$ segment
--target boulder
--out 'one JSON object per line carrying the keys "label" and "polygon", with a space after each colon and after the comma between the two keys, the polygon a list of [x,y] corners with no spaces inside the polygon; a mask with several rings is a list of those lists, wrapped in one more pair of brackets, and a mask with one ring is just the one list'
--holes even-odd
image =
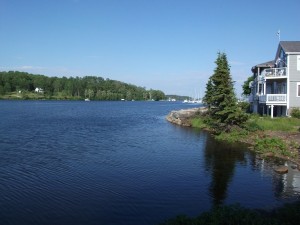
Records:
{"label": "boulder", "polygon": [[207,109],[203,107],[201,108],[195,108],[173,111],[168,114],[166,118],[167,120],[168,121],[175,124],[183,126],[191,126],[190,122],[190,118],[194,117],[195,115],[200,114],[206,111]]}
{"label": "boulder", "polygon": [[270,152],[268,152],[262,155],[265,157],[273,157],[274,155],[274,153]]}
{"label": "boulder", "polygon": [[298,169],[298,166],[295,164],[294,164],[290,166],[292,167],[290,168],[294,169]]}
{"label": "boulder", "polygon": [[288,173],[288,167],[286,166],[280,166],[278,167],[277,167],[273,170],[275,170],[275,172],[282,174]]}

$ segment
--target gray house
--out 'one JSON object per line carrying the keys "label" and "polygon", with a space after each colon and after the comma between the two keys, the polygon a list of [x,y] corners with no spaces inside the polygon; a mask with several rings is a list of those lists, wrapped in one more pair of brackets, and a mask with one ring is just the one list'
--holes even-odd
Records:
{"label": "gray house", "polygon": [[251,93],[249,97],[250,108],[253,113],[258,113],[262,115],[279,116],[289,116],[292,108],[300,108],[300,41],[280,41],[274,60],[256,65],[252,69],[254,81],[250,82],[249,86],[251,89]]}

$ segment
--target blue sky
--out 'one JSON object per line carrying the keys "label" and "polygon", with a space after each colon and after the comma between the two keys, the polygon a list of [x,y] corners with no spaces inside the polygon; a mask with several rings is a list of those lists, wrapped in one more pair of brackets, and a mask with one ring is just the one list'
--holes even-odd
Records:
{"label": "blue sky", "polygon": [[161,90],[168,94],[188,95],[192,97],[195,93],[203,95],[208,78],[213,72],[218,51],[226,52],[228,59],[237,94],[240,97],[242,83],[251,75],[251,67],[256,64],[274,59],[278,44],[277,30],[281,30],[281,40],[290,41],[300,40],[300,18],[299,14],[300,0],[254,0],[250,1],[222,0],[209,0],[205,1],[197,0],[0,0],[0,71],[15,70],[50,76],[81,76],[92,75],[121,81],[144,87]]}

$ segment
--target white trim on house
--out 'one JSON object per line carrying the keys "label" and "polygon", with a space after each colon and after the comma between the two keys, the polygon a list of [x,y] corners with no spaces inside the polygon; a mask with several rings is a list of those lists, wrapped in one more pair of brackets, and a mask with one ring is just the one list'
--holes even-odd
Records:
{"label": "white trim on house", "polygon": [[[290,57],[288,54],[286,58],[287,62],[287,72],[286,70],[287,80],[286,88],[287,90],[286,89],[287,97],[287,104],[286,102],[287,109],[288,109],[289,109],[290,101],[289,97],[290,98],[289,94],[290,92],[290,76],[289,78],[290,74]],[[289,113],[286,109],[286,116],[288,116],[288,112]]]}
{"label": "white trim on house", "polygon": [[296,55],[300,54],[300,52],[284,52],[287,54],[292,55]]}

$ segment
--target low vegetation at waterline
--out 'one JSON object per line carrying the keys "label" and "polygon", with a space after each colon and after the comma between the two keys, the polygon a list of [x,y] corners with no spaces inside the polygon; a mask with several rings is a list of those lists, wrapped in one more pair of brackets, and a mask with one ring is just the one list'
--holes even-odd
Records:
{"label": "low vegetation at waterline", "polygon": [[257,115],[249,115],[249,119],[241,126],[231,127],[230,131],[216,131],[206,123],[207,119],[205,115],[203,116],[197,116],[191,119],[191,126],[196,128],[207,129],[213,131],[215,135],[216,139],[221,140],[232,142],[245,142],[251,144],[256,152],[263,154],[272,153],[271,155],[281,157],[288,157],[292,159],[298,159],[298,150],[300,147],[300,140],[298,140],[300,137],[299,126],[300,128],[300,119],[284,117],[276,118],[271,119],[270,117],[260,117]]}
{"label": "low vegetation at waterline", "polygon": [[241,224],[245,225],[249,224],[262,225],[294,225],[299,224],[300,218],[300,202],[294,202],[296,203],[287,204],[279,208],[277,208],[269,212],[269,211],[249,209],[244,208],[238,205],[225,206],[213,208],[211,211],[202,213],[199,217],[191,218],[183,215],[170,219],[160,224],[163,225],[217,225],[221,224],[224,225]]}

